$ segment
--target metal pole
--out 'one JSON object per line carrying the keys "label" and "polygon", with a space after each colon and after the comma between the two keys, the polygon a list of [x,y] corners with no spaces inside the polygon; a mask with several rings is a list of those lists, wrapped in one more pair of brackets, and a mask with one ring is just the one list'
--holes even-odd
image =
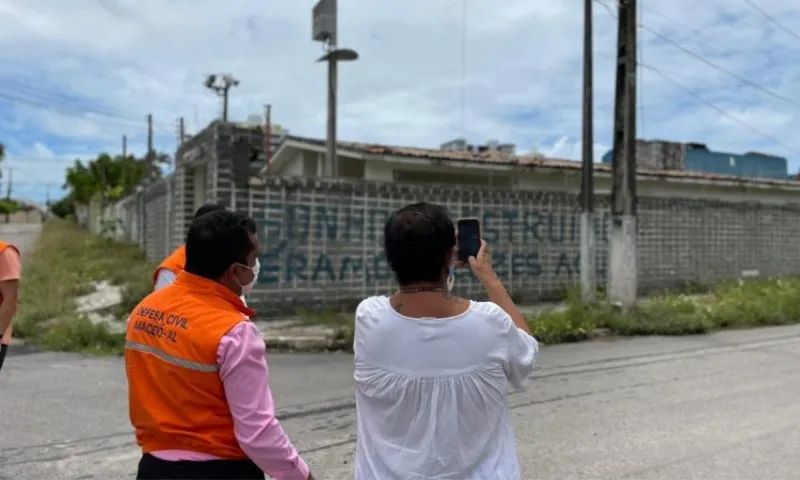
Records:
{"label": "metal pole", "polygon": [[[336,156],[337,128],[336,123],[337,91],[337,60],[335,55],[331,55],[328,60],[328,107],[327,130],[326,141],[327,139],[326,153],[327,174],[334,178],[338,178],[338,164]],[[331,51],[335,50],[335,45],[332,45]]]}
{"label": "metal pole", "polygon": [[609,234],[609,272],[607,286],[609,300],[627,308],[635,303],[637,294],[636,223],[635,213],[636,201],[635,183],[636,179],[636,95],[636,0],[619,0],[618,41],[612,169],[612,222]]}
{"label": "metal pole", "polygon": [[122,140],[122,156],[124,160],[127,156],[127,136],[125,135],[123,135]]}
{"label": "metal pole", "polygon": [[272,151],[271,153],[272,141],[271,114],[271,105],[267,104],[265,107],[265,111],[264,146],[265,163],[266,171],[269,172],[271,165],[271,159]]}
{"label": "metal pole", "polygon": [[222,98],[223,104],[222,121],[227,124],[228,118],[228,94],[230,85],[226,82],[223,88],[223,93]]}
{"label": "metal pole", "polygon": [[153,119],[152,114],[148,114],[147,117],[147,158],[149,162],[152,161],[153,149]]}
{"label": "metal pole", "polygon": [[180,117],[179,120],[179,146],[183,145],[185,142],[185,124],[184,117]]}
{"label": "metal pole", "polygon": [[593,31],[592,0],[584,0],[584,33],[583,56],[583,106],[582,159],[581,217],[580,264],[581,297],[584,302],[593,302],[596,298],[596,269],[594,219],[594,195],[593,176],[594,170],[593,147]]}
{"label": "metal pole", "polygon": [[[12,192],[13,178],[13,167],[8,167],[8,179],[7,186],[6,199],[8,203],[7,208],[10,208],[10,204]],[[5,217],[5,223],[10,223],[10,215],[7,211]]]}

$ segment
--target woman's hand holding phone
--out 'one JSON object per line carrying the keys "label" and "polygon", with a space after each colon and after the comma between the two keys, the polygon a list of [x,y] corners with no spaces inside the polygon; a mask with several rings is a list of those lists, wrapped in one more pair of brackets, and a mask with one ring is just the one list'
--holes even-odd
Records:
{"label": "woman's hand holding phone", "polygon": [[485,241],[481,238],[478,254],[475,256],[470,256],[468,260],[470,268],[477,279],[486,287],[488,287],[487,283],[499,282],[499,279],[493,269],[489,247]]}
{"label": "woman's hand holding phone", "polygon": [[468,260],[472,272],[486,290],[489,300],[500,306],[503,310],[507,312],[516,326],[531,335],[531,330],[522,314],[516,306],[492,266],[490,250],[486,242],[481,239],[480,244],[480,248],[477,256],[470,256]]}

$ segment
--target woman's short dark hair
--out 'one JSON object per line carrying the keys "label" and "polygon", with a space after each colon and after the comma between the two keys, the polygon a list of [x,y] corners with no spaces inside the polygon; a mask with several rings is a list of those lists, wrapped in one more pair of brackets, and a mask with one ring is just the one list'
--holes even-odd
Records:
{"label": "woman's short dark hair", "polygon": [[393,213],[386,223],[384,230],[384,246],[386,258],[399,284],[404,285],[423,282],[437,282],[442,280],[449,263],[449,256],[456,244],[456,234],[454,225],[444,208],[433,204],[422,202],[409,205]]}

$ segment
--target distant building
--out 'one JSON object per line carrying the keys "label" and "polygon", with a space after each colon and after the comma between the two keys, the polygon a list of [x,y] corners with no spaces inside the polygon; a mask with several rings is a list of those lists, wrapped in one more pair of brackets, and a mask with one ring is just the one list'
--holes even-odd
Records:
{"label": "distant building", "polygon": [[463,152],[477,153],[496,152],[500,152],[513,155],[516,151],[516,147],[515,144],[509,143],[501,143],[496,140],[490,140],[484,145],[475,145],[467,143],[467,140],[463,138],[458,138],[441,144],[440,150],[444,151]]}
{"label": "distant building", "polygon": [[[754,178],[785,179],[789,178],[787,158],[756,152],[748,152],[741,154],[712,151],[705,144],[695,143],[682,143],[657,140],[637,140],[636,145],[637,166],[642,169],[657,170],[686,171]],[[602,156],[602,163],[611,163],[613,149]]]}

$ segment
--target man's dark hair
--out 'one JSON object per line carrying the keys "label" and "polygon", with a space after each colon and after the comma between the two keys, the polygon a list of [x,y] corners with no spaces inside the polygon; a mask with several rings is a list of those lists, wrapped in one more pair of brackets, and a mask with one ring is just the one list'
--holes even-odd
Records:
{"label": "man's dark hair", "polygon": [[384,228],[384,247],[387,260],[399,284],[404,285],[425,282],[438,282],[442,279],[449,260],[448,256],[456,244],[456,234],[454,224],[443,207],[423,202],[406,206],[391,215]]}
{"label": "man's dark hair", "polygon": [[194,219],[211,212],[222,210],[224,210],[227,208],[225,206],[218,204],[204,204],[197,209],[194,214]]}
{"label": "man's dark hair", "polygon": [[214,211],[198,217],[193,221],[188,231],[185,248],[186,252],[185,270],[190,273],[210,279],[218,279],[234,263],[248,264],[247,257],[254,248],[250,235],[256,233],[256,224],[252,219],[243,214],[222,209]]}

